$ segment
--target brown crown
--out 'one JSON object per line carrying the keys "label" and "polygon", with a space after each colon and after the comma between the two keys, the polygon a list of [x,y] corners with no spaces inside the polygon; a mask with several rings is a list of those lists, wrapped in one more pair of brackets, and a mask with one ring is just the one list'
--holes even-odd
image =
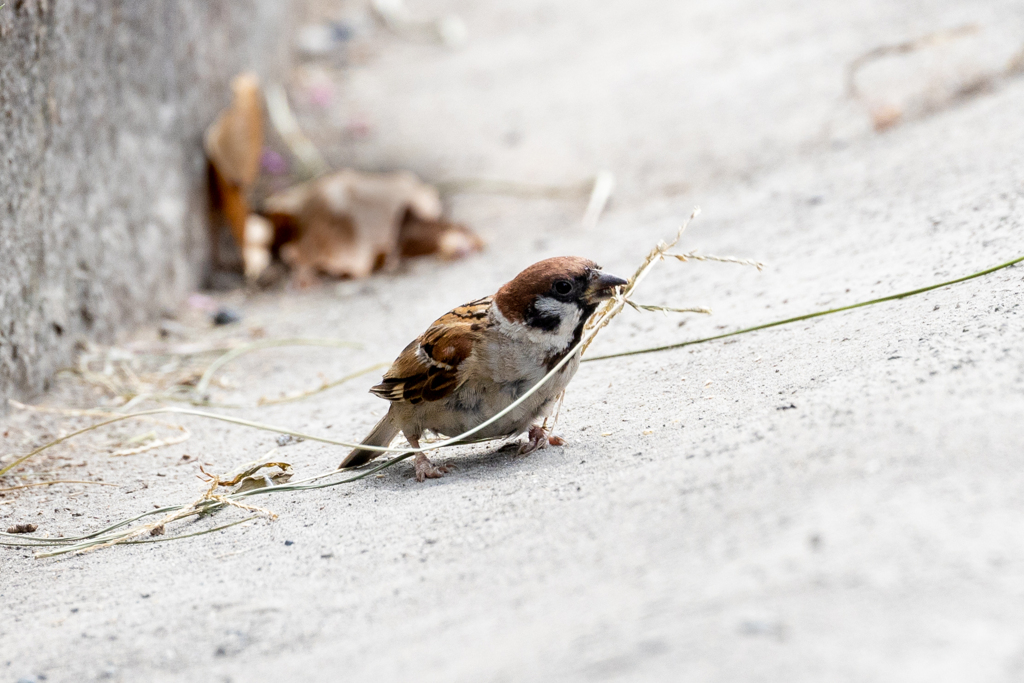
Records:
{"label": "brown crown", "polygon": [[600,268],[594,261],[580,257],[564,256],[546,259],[531,265],[520,273],[512,280],[501,287],[495,296],[495,303],[507,320],[522,322],[527,309],[538,295],[548,293],[556,279],[575,279]]}

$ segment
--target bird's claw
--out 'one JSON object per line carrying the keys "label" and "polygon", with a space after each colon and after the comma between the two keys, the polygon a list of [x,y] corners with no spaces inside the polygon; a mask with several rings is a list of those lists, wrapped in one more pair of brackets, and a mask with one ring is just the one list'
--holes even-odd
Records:
{"label": "bird's claw", "polygon": [[417,453],[414,461],[415,475],[418,482],[422,482],[426,479],[435,479],[450,471],[449,467],[444,465],[438,466],[433,465],[427,457],[422,453]]}
{"label": "bird's claw", "polygon": [[534,425],[529,429],[527,442],[520,447],[518,454],[525,455],[548,446],[563,446],[565,442],[563,438],[553,435],[549,436],[542,426]]}

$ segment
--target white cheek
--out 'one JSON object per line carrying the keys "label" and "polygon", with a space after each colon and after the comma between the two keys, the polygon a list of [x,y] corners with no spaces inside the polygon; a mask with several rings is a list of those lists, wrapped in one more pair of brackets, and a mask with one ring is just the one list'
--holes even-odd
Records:
{"label": "white cheek", "polygon": [[510,338],[528,341],[544,353],[555,353],[563,351],[572,340],[576,328],[581,320],[582,313],[578,305],[559,301],[549,297],[539,297],[535,304],[537,310],[542,313],[557,315],[561,322],[555,330],[547,331],[508,321],[501,313],[497,306],[492,307],[492,315],[500,330]]}
{"label": "white cheek", "polygon": [[576,304],[563,302],[547,296],[540,296],[535,303],[535,307],[540,313],[557,315],[561,321],[559,327],[550,332],[543,332],[543,334],[556,337],[561,339],[570,340],[580,320],[581,310]]}

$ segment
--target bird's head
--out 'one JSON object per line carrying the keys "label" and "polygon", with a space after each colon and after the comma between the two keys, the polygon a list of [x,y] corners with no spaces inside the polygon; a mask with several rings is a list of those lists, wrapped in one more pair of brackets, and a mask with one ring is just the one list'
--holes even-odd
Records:
{"label": "bird's head", "polygon": [[571,330],[585,322],[594,312],[600,302],[611,298],[615,288],[627,283],[623,279],[604,273],[596,263],[586,258],[565,256],[547,259],[531,265],[502,287],[495,296],[495,303],[502,315],[509,321],[524,324],[529,327],[547,332],[563,331],[568,325]]}

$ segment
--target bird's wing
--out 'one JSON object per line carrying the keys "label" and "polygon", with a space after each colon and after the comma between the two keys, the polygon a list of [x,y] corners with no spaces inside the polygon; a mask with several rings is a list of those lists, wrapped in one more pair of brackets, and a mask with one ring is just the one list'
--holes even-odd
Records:
{"label": "bird's wing", "polygon": [[492,298],[486,297],[457,308],[438,319],[424,333],[405,348],[385,375],[381,383],[370,389],[371,393],[393,402],[406,402],[412,404],[439,400],[451,394],[463,381],[460,366],[473,352],[475,346],[488,324],[488,312]]}

